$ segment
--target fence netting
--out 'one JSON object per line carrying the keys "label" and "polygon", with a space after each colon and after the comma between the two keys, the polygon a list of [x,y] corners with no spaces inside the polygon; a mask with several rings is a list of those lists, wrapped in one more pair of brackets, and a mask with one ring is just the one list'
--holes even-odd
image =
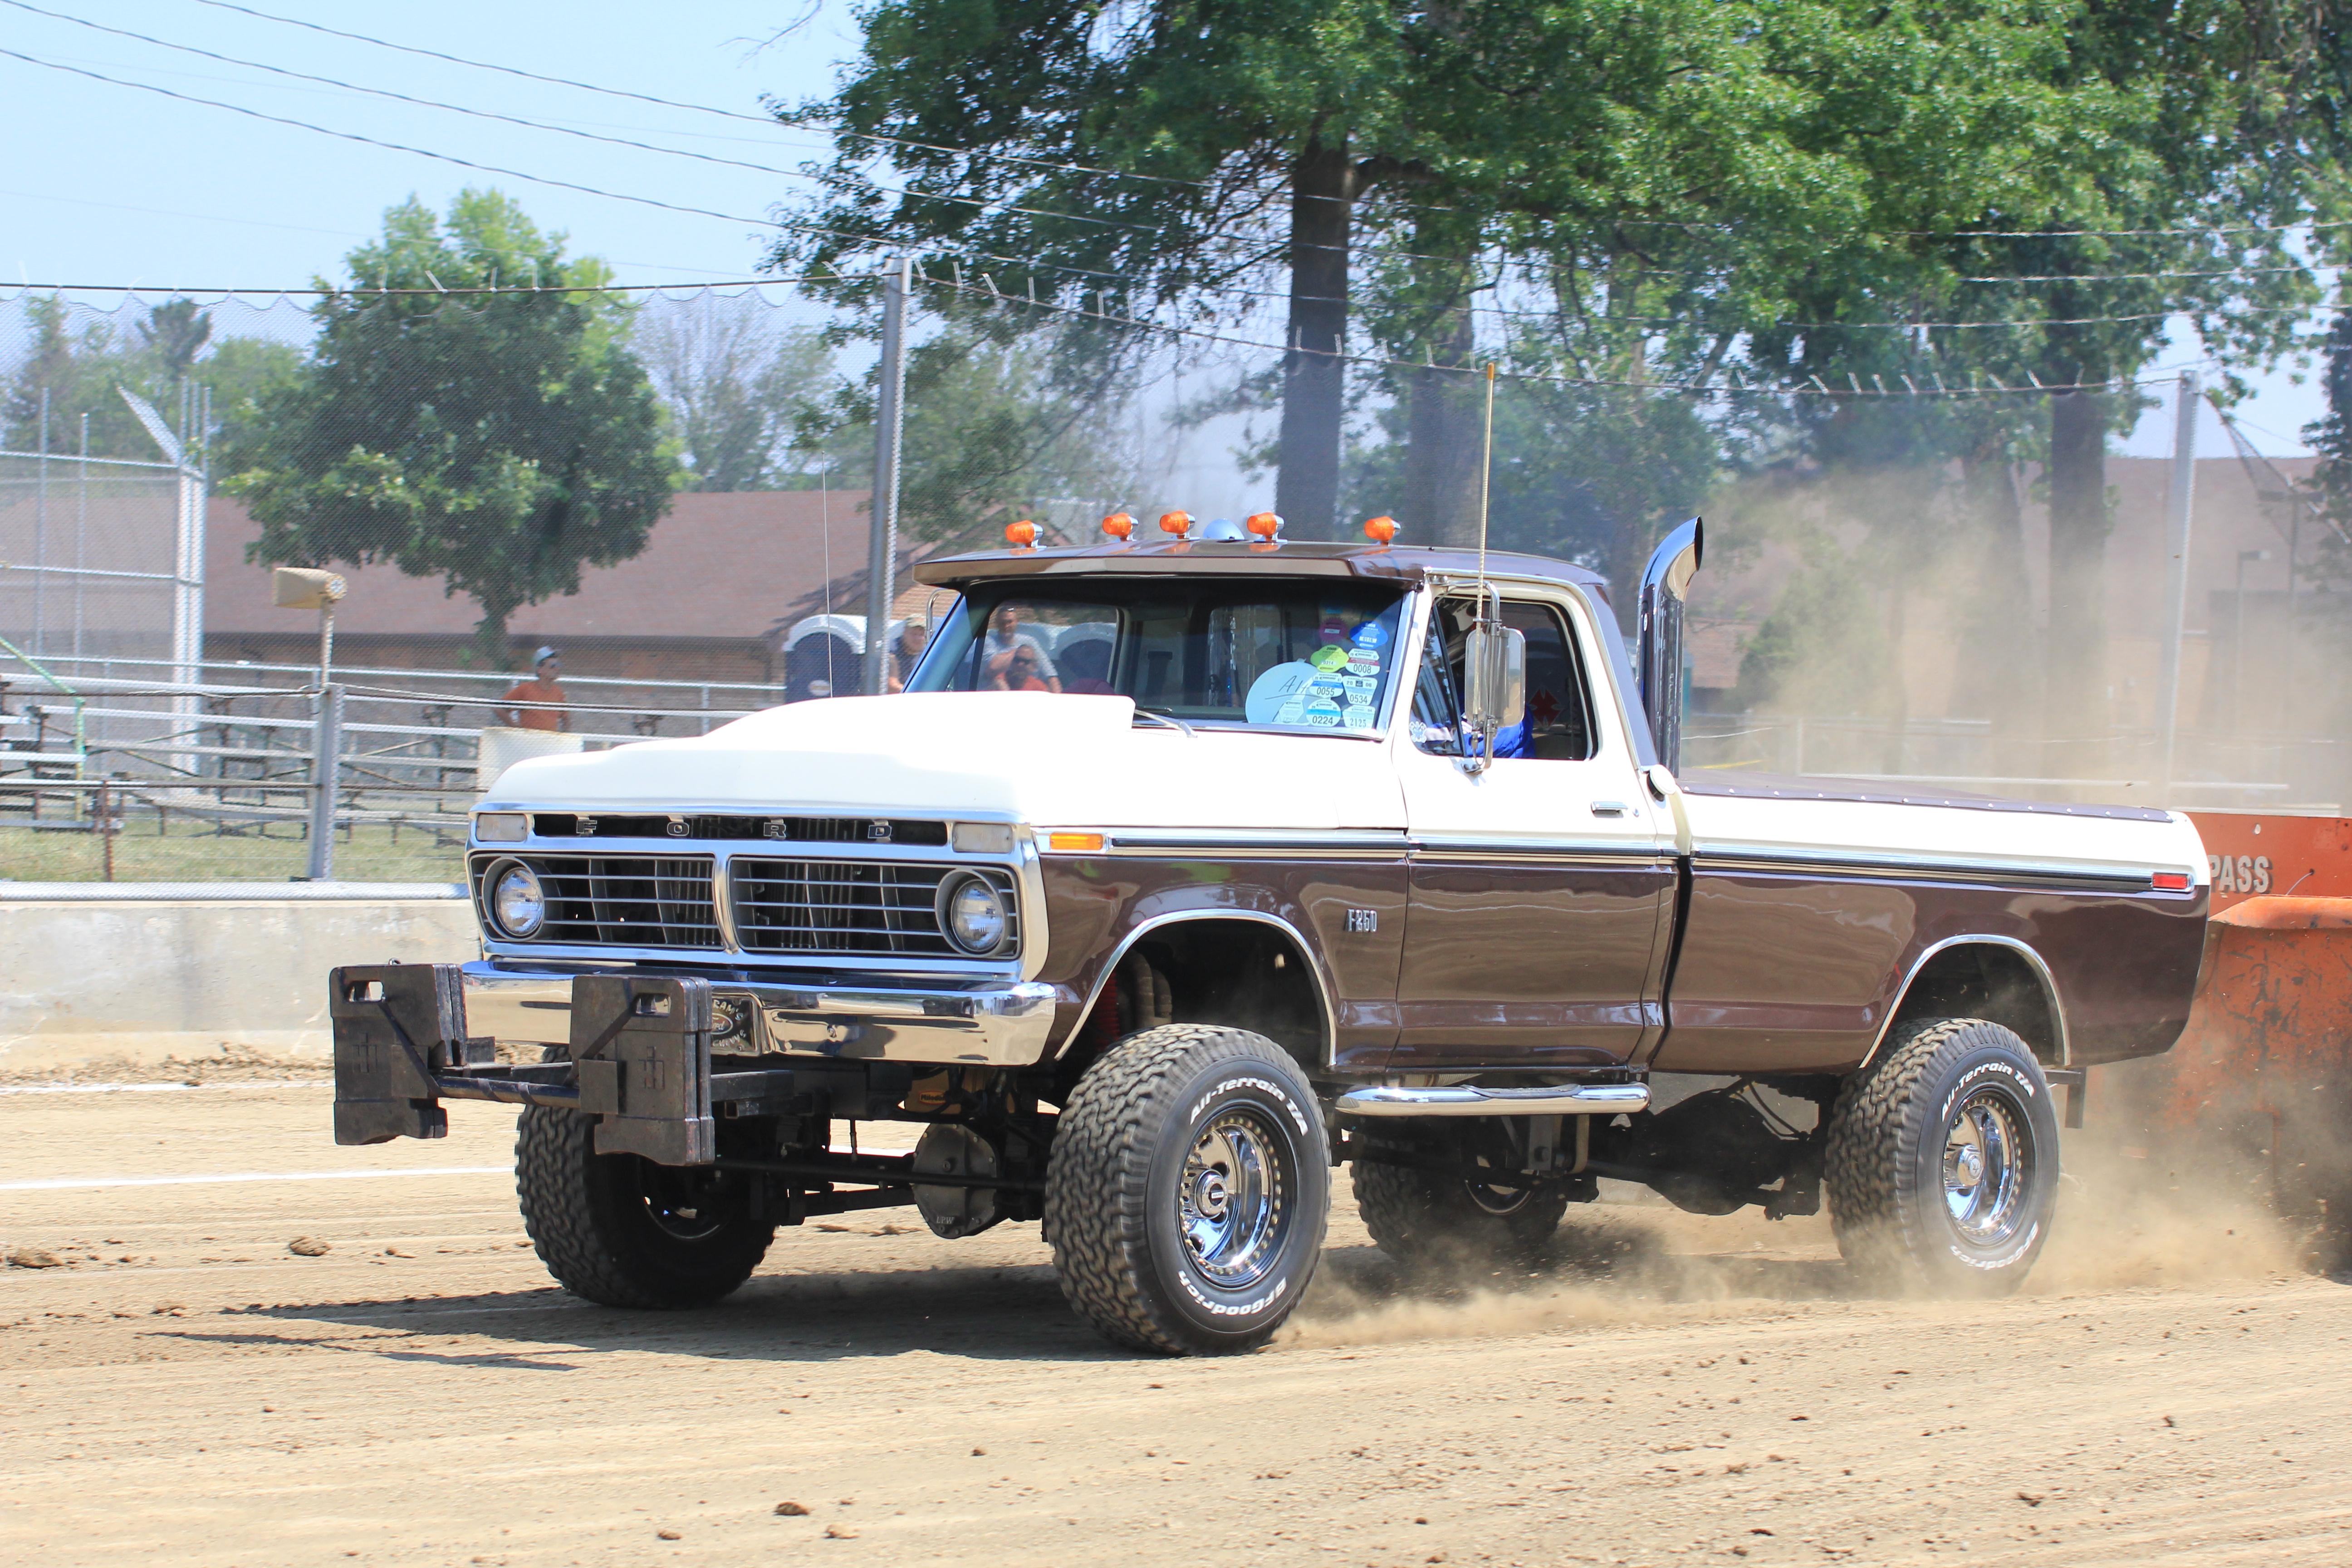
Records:
{"label": "fence netting", "polygon": [[[766,286],[668,293],[536,290],[100,300],[24,292],[0,313],[0,878],[39,880],[278,880],[318,873],[318,826],[331,822],[337,879],[457,880],[467,810],[512,756],[697,734],[767,706],[856,693],[864,680],[876,405],[872,321]],[[885,642],[919,648],[947,603],[911,577],[922,556],[993,544],[1024,519],[1049,543],[1097,542],[1103,516],[1190,511],[1202,527],[1287,504],[1285,538],[1355,539],[1369,516],[1397,518],[1402,543],[1476,543],[1489,439],[1488,542],[1571,561],[1603,575],[1625,620],[1646,552],[1683,517],[1706,516],[1708,554],[1693,595],[1684,766],[1927,781],[1948,790],[2242,808],[2332,807],[2351,797],[2336,536],[2302,490],[2308,458],[2254,468],[2220,451],[2200,464],[2176,732],[2162,726],[2168,464],[2110,455],[2105,531],[2091,568],[2054,549],[2043,466],[2053,394],[2031,389],[1663,387],[1610,384],[1501,330],[1493,344],[1414,358],[1368,338],[1318,371],[1335,391],[1336,480],[1285,486],[1285,380],[1299,371],[1276,321],[1113,321],[960,278],[919,279],[912,297],[898,539]],[[277,605],[273,564],[332,568],[348,582],[325,648],[320,611]],[[2118,434],[2168,386],[2085,392]],[[342,693],[336,755],[320,757],[322,675]]]}

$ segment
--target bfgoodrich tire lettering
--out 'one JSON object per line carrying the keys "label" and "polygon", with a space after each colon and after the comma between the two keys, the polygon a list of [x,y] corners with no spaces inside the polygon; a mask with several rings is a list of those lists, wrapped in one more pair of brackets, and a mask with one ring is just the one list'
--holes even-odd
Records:
{"label": "bfgoodrich tire lettering", "polygon": [[1162,1353],[1218,1353],[1247,1350],[1264,1342],[1297,1307],[1319,1259],[1328,1205],[1328,1150],[1317,1101],[1298,1066],[1275,1043],[1247,1031],[1201,1025],[1173,1025],[1145,1030],[1120,1042],[1088,1068],[1073,1093],[1057,1127],[1046,1180],[1045,1219],[1064,1293],[1079,1316],[1117,1343]]}
{"label": "bfgoodrich tire lettering", "polygon": [[1843,1254],[1863,1273],[1885,1285],[1922,1287],[1941,1293],[2002,1294],[2021,1285],[2046,1241],[2060,1172],[2059,1132],[2049,1088],[2031,1050],[2012,1031],[1986,1020],[1931,1019],[1906,1026],[1871,1067],[1846,1083],[1832,1113],[1823,1184]]}

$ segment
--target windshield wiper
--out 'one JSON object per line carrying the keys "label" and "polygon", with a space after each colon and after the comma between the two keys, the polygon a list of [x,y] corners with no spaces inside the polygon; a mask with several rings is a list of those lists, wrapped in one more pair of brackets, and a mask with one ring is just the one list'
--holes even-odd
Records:
{"label": "windshield wiper", "polygon": [[1154,722],[1172,728],[1190,738],[1195,733],[1191,725],[1165,711],[1139,707],[1134,711],[1133,722]]}

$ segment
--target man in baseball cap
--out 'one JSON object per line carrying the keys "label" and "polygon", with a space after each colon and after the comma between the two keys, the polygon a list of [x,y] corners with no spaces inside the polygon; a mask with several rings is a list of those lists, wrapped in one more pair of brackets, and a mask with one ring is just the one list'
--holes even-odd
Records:
{"label": "man in baseball cap", "polygon": [[557,709],[569,700],[556,679],[560,671],[560,649],[551,646],[538,647],[533,657],[535,679],[517,683],[501,700],[505,705],[496,711],[500,721],[515,727],[549,731],[568,731],[568,718]]}

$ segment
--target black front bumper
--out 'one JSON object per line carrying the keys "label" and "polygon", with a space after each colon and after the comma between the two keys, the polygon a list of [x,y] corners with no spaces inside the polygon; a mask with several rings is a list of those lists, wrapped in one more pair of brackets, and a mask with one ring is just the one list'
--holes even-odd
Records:
{"label": "black front bumper", "polygon": [[337,1143],[372,1144],[400,1137],[439,1138],[446,1133],[446,1098],[571,1108],[599,1118],[594,1138],[599,1153],[635,1153],[665,1165],[708,1164],[717,1154],[713,1091],[740,1101],[792,1093],[796,1072],[712,1074],[712,995],[709,981],[693,977],[582,975],[573,983],[568,1061],[499,1067],[493,1040],[467,1036],[462,973],[458,965],[394,965],[341,967],[331,973]]}

